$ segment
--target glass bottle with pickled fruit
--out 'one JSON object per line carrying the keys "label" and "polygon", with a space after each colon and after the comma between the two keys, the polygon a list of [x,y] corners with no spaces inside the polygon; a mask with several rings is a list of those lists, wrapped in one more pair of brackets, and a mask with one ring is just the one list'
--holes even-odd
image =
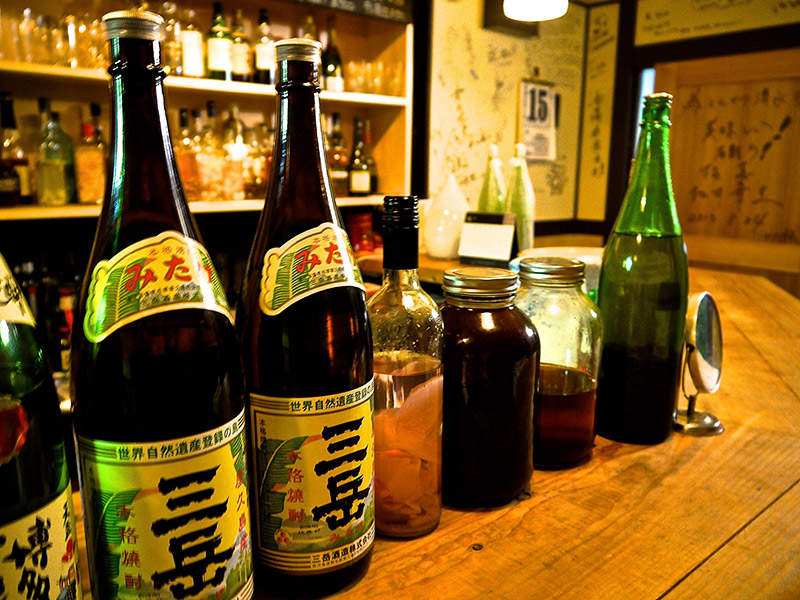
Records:
{"label": "glass bottle with pickled fruit", "polygon": [[384,200],[383,225],[384,252],[383,257],[383,285],[368,302],[372,330],[375,379],[375,493],[377,530],[381,534],[398,537],[412,537],[428,533],[437,527],[441,514],[442,377],[441,356],[443,325],[441,314],[436,304],[421,286],[418,273],[419,220],[416,196],[387,196]]}
{"label": "glass bottle with pickled fruit", "polygon": [[[185,199],[170,141],[159,44],[164,37],[163,18],[147,11],[118,11],[102,17],[110,54],[111,174],[73,326],[71,394],[74,404],[74,423],[82,477],[82,493],[93,596],[102,600],[116,598],[133,584],[165,598],[252,597],[253,583],[245,427],[245,396],[241,357],[232,318],[220,279],[200,238]],[[192,573],[186,571],[186,558],[198,555],[200,547],[212,548],[192,563]],[[119,568],[121,557],[134,553],[138,559]]]}
{"label": "glass bottle with pickled fruit", "polygon": [[374,534],[372,399],[374,386],[371,337],[364,286],[355,258],[331,191],[323,145],[319,98],[320,42],[303,39],[276,41],[278,122],[269,187],[245,274],[237,319],[249,389],[249,410],[255,471],[256,569],[266,590],[283,595],[324,595],[358,580],[366,571],[371,559]]}

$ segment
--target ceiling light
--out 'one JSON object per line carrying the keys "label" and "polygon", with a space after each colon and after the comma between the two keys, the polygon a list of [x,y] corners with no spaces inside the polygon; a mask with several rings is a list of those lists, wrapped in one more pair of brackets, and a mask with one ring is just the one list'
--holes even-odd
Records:
{"label": "ceiling light", "polygon": [[568,0],[504,0],[503,8],[505,16],[514,20],[528,22],[534,22],[550,20],[561,17],[567,12],[568,6]]}

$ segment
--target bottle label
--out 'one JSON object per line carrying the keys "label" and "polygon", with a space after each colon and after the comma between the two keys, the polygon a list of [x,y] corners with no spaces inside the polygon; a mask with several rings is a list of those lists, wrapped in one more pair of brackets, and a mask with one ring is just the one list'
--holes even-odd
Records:
{"label": "bottle label", "polygon": [[293,238],[279,248],[272,248],[266,253],[262,270],[259,304],[263,313],[272,316],[276,315],[292,304],[312,294],[335,287],[350,286],[365,290],[363,280],[346,232],[332,223],[324,223]]}
{"label": "bottle label", "polygon": [[94,268],[89,286],[83,332],[91,343],[98,343],[113,332],[134,321],[158,313],[189,308],[200,308],[217,312],[224,315],[233,322],[223,287],[206,250],[198,242],[175,231],[166,231],[155,237],[147,238],[128,247],[108,260],[100,261]]}
{"label": "bottle label", "polygon": [[234,44],[232,47],[232,72],[238,75],[249,75],[251,70],[250,67],[250,50],[247,44],[241,43],[243,44]]}
{"label": "bottle label", "polygon": [[20,179],[20,195],[26,197],[32,195],[31,176],[30,168],[26,160],[26,164],[18,164],[14,167]]}
{"label": "bottle label", "polygon": [[232,40],[223,38],[209,38],[207,42],[208,54],[208,67],[210,71],[230,71],[232,67],[232,60],[233,44]]}
{"label": "bottle label", "polygon": [[88,549],[94,553],[93,595],[101,600],[144,598],[166,600],[196,599],[243,600],[251,598],[253,593],[252,555],[249,518],[246,461],[245,415],[243,411],[238,417],[214,430],[184,438],[153,442],[108,442],[78,437]]}
{"label": "bottle label", "polygon": [[2,256],[0,256],[0,321],[6,321],[16,323],[29,325],[35,328],[35,322],[34,317],[17,282],[14,278]]}
{"label": "bottle label", "polygon": [[183,71],[184,76],[201,77],[204,75],[204,48],[203,37],[201,32],[193,30],[185,30],[181,32]]}
{"label": "bottle label", "polygon": [[350,171],[350,188],[351,192],[360,193],[369,193],[371,189],[371,183],[369,171]]}
{"label": "bottle label", "polygon": [[78,560],[78,547],[77,532],[72,500],[72,488],[68,485],[55,499],[36,511],[0,527],[0,598],[23,598],[79,600],[83,597]]}
{"label": "bottle label", "polygon": [[264,71],[272,71],[274,67],[275,63],[274,45],[271,43],[260,43],[256,45],[254,49],[255,59],[255,65],[256,69]]}
{"label": "bottle label", "polygon": [[256,494],[259,516],[253,530],[257,555],[262,562],[282,571],[299,574],[318,573],[341,566],[354,560],[369,549],[375,534],[374,512],[374,456],[372,420],[374,379],[362,387],[342,393],[321,397],[285,398],[263,396],[251,393],[250,417],[254,441]]}

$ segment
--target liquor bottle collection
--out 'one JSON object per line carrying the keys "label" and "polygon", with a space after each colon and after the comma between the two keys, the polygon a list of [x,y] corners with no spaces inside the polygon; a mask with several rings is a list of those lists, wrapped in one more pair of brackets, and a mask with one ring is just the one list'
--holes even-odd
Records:
{"label": "liquor bottle collection", "polygon": [[[199,116],[181,112],[178,144],[169,137],[160,48],[170,23],[147,11],[118,11],[102,17],[110,52],[111,127],[107,141],[86,127],[87,152],[110,152],[97,232],[77,302],[71,307],[70,384],[92,595],[102,600],[125,597],[249,599],[257,588],[275,594],[320,596],[358,581],[369,569],[375,534],[415,538],[437,528],[443,504],[471,508],[504,505],[528,491],[533,469],[568,467],[590,459],[595,431],[611,439],[656,444],[668,435],[677,396],[677,371],[687,292],[686,259],[671,191],[668,150],[669,97],[647,97],[636,164],[629,190],[605,254],[597,305],[582,292],[583,263],[557,258],[523,260],[519,276],[506,268],[460,267],[445,273],[441,308],[421,286],[418,273],[419,215],[415,196],[386,196],[383,211],[384,271],[382,287],[369,299],[334,197],[345,180],[338,115],[330,120],[334,134],[326,145],[320,108],[320,87],[325,71],[320,42],[298,37],[275,42],[278,130],[271,144],[270,176],[263,179],[265,198],[237,307],[233,311],[188,206],[189,195],[205,193],[180,170]],[[7,265],[0,259],[0,520],[0,555],[20,558],[0,561],[0,589],[44,595],[66,589],[81,598],[74,520],[62,431],[48,357],[40,350],[34,316]],[[368,127],[358,121],[359,149],[357,183],[369,186]],[[46,115],[53,156],[64,147],[55,117]],[[38,545],[49,539],[59,560],[32,561]],[[232,106],[229,145],[244,137]]]}

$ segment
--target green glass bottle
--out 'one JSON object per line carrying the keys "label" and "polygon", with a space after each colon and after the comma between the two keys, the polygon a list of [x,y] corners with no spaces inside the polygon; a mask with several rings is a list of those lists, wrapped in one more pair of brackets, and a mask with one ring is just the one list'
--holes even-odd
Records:
{"label": "green glass bottle", "polygon": [[670,435],[680,382],[681,360],[688,293],[688,262],[672,190],[669,155],[669,136],[671,95],[662,93],[648,96],[645,100],[637,153],[631,179],[620,213],[604,250],[598,290],[598,303],[606,326],[597,393],[596,431],[601,436],[623,442],[649,444],[661,443]]}
{"label": "green glass bottle", "polygon": [[50,369],[38,341],[33,315],[2,256],[0,256],[0,491],[0,555],[6,559],[0,562],[0,598],[21,598],[48,590],[53,599],[66,589],[67,597],[81,599],[82,593],[79,578],[76,526],[72,502],[72,495],[58,399]]}
{"label": "green glass bottle", "polygon": [[231,30],[227,23],[221,2],[213,2],[213,19],[211,28],[206,36],[207,58],[207,66],[206,73],[209,78],[229,81],[233,81],[233,52],[234,42]]}

